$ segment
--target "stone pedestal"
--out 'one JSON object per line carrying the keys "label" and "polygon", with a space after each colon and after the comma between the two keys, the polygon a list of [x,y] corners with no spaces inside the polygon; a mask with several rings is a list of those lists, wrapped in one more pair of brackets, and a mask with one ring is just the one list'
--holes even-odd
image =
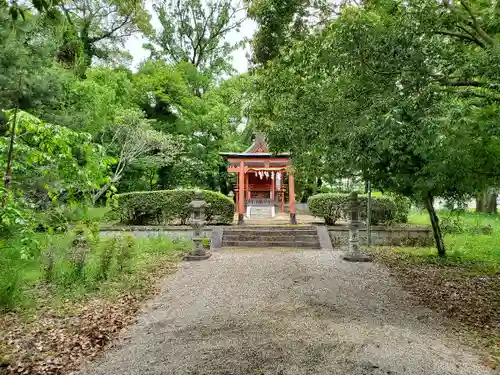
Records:
{"label": "stone pedestal", "polygon": [[361,226],[361,222],[359,219],[359,203],[357,193],[353,192],[349,197],[348,205],[349,219],[348,225],[349,229],[349,250],[347,254],[343,256],[344,260],[352,262],[370,262],[371,260],[370,256],[361,252],[360,250],[359,237],[359,227]]}
{"label": "stone pedestal", "polygon": [[202,241],[203,241],[202,230],[204,226],[205,222],[205,208],[209,206],[204,200],[204,194],[200,192],[196,194],[196,195],[194,200],[190,203],[189,207],[191,211],[191,224],[194,230],[194,234],[192,239],[193,243],[193,250],[188,254],[184,258],[184,260],[191,261],[203,260],[207,259],[211,257],[211,253],[204,249]]}

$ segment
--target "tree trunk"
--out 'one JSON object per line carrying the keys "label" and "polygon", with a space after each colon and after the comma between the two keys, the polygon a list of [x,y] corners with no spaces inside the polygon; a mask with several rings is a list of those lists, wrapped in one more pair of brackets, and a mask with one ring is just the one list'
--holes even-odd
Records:
{"label": "tree trunk", "polygon": [[443,258],[446,254],[442,233],[439,224],[439,219],[437,215],[433,205],[434,199],[431,193],[427,192],[425,199],[425,206],[428,212],[430,219],[434,237],[439,256]]}
{"label": "tree trunk", "polygon": [[109,184],[105,184],[97,193],[93,195],[92,199],[92,203],[94,204],[106,193],[110,186]]}
{"label": "tree trunk", "polygon": [[16,106],[14,112],[14,117],[11,132],[10,142],[9,146],[7,162],[4,183],[5,194],[2,201],[2,208],[5,209],[7,204],[7,193],[10,187],[12,180],[12,166],[13,154],[15,142],[16,127],[18,111],[18,106]]}
{"label": "tree trunk", "polygon": [[497,213],[497,195],[493,189],[488,189],[481,192],[476,196],[476,212],[493,213]]}
{"label": "tree trunk", "polygon": [[487,205],[487,211],[485,212],[492,213],[496,213],[497,211],[497,194],[491,193],[490,193],[488,198]]}

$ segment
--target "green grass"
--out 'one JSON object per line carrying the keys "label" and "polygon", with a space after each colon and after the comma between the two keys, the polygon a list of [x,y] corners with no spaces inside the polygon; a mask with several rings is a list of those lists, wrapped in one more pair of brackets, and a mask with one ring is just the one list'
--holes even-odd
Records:
{"label": "green grass", "polygon": [[[457,215],[443,210],[438,213],[443,231],[447,255],[444,259],[437,257],[435,248],[397,248],[393,251],[407,254],[413,261],[451,265],[459,265],[468,269],[472,272],[491,274],[500,272],[500,215],[469,212],[461,213],[457,218]],[[428,216],[426,212],[412,212],[409,217],[409,224],[420,225],[430,225]]]}
{"label": "green grass", "polygon": [[39,250],[28,259],[23,259],[20,252],[21,240],[17,238],[2,241],[0,255],[0,311],[30,311],[42,303],[55,305],[64,300],[75,300],[103,296],[107,298],[126,292],[136,292],[148,285],[150,274],[160,266],[167,267],[174,264],[190,247],[190,242],[173,240],[164,236],[137,238],[121,235],[115,239],[111,236],[100,238],[89,237],[89,242],[83,252],[84,256],[80,258],[71,246],[75,237],[75,233],[53,234],[39,233],[32,239],[38,243]]}

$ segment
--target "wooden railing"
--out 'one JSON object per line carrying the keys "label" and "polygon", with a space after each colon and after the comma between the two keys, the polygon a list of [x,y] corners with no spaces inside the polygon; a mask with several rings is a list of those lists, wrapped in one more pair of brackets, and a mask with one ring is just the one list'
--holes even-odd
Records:
{"label": "wooden railing", "polygon": [[270,184],[249,184],[248,186],[248,190],[253,191],[269,191],[272,189],[272,185]]}
{"label": "wooden railing", "polygon": [[249,199],[251,200],[247,200],[247,205],[250,206],[270,206],[274,205],[275,202],[273,200],[269,199]]}

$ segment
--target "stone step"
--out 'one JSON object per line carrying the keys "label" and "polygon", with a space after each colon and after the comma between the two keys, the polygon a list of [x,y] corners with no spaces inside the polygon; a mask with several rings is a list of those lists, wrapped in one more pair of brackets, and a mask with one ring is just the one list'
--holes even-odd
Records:
{"label": "stone step", "polygon": [[230,241],[224,240],[222,246],[223,247],[251,248],[273,248],[271,247],[280,248],[302,248],[319,249],[320,245],[318,241],[314,242],[290,241],[277,241],[273,242],[263,241]]}
{"label": "stone step", "polygon": [[289,232],[283,231],[264,231],[260,232],[254,231],[224,231],[224,235],[228,235],[251,236],[261,236],[259,237],[266,236],[316,236],[318,232],[314,231]]}
{"label": "stone step", "polygon": [[294,241],[313,242],[317,242],[318,238],[317,235],[303,236],[304,235],[286,236],[279,236],[275,235],[271,236],[247,235],[238,235],[226,234],[223,236],[223,240],[236,241],[261,241],[265,242],[286,241]]}
{"label": "stone step", "polygon": [[255,218],[260,219],[271,218],[272,216],[272,208],[268,206],[252,206],[254,207],[250,207],[250,218]]}
{"label": "stone step", "polygon": [[260,232],[254,231],[235,231],[229,230],[231,231],[224,231],[224,235],[237,236],[294,236],[315,236],[318,234],[315,230],[307,231],[306,230],[298,232],[275,231],[264,231]]}
{"label": "stone step", "polygon": [[275,233],[284,234],[295,234],[293,233],[301,234],[305,234],[316,235],[317,233],[316,229],[291,230],[281,229],[262,229],[258,230],[252,229],[224,229],[224,233],[239,234],[245,234],[252,233],[264,235],[269,234],[277,234]]}
{"label": "stone step", "polygon": [[290,225],[278,225],[274,226],[258,225],[245,224],[240,226],[237,225],[233,226],[225,226],[224,229],[226,231],[235,231],[239,230],[252,231],[275,230],[295,231],[310,230],[316,230],[315,226],[305,226],[298,225],[294,226]]}
{"label": "stone step", "polygon": [[300,248],[319,249],[320,245],[316,227],[310,226],[300,226],[294,227],[282,226],[270,227],[248,226],[232,227],[224,228],[222,243],[222,247],[249,248]]}

